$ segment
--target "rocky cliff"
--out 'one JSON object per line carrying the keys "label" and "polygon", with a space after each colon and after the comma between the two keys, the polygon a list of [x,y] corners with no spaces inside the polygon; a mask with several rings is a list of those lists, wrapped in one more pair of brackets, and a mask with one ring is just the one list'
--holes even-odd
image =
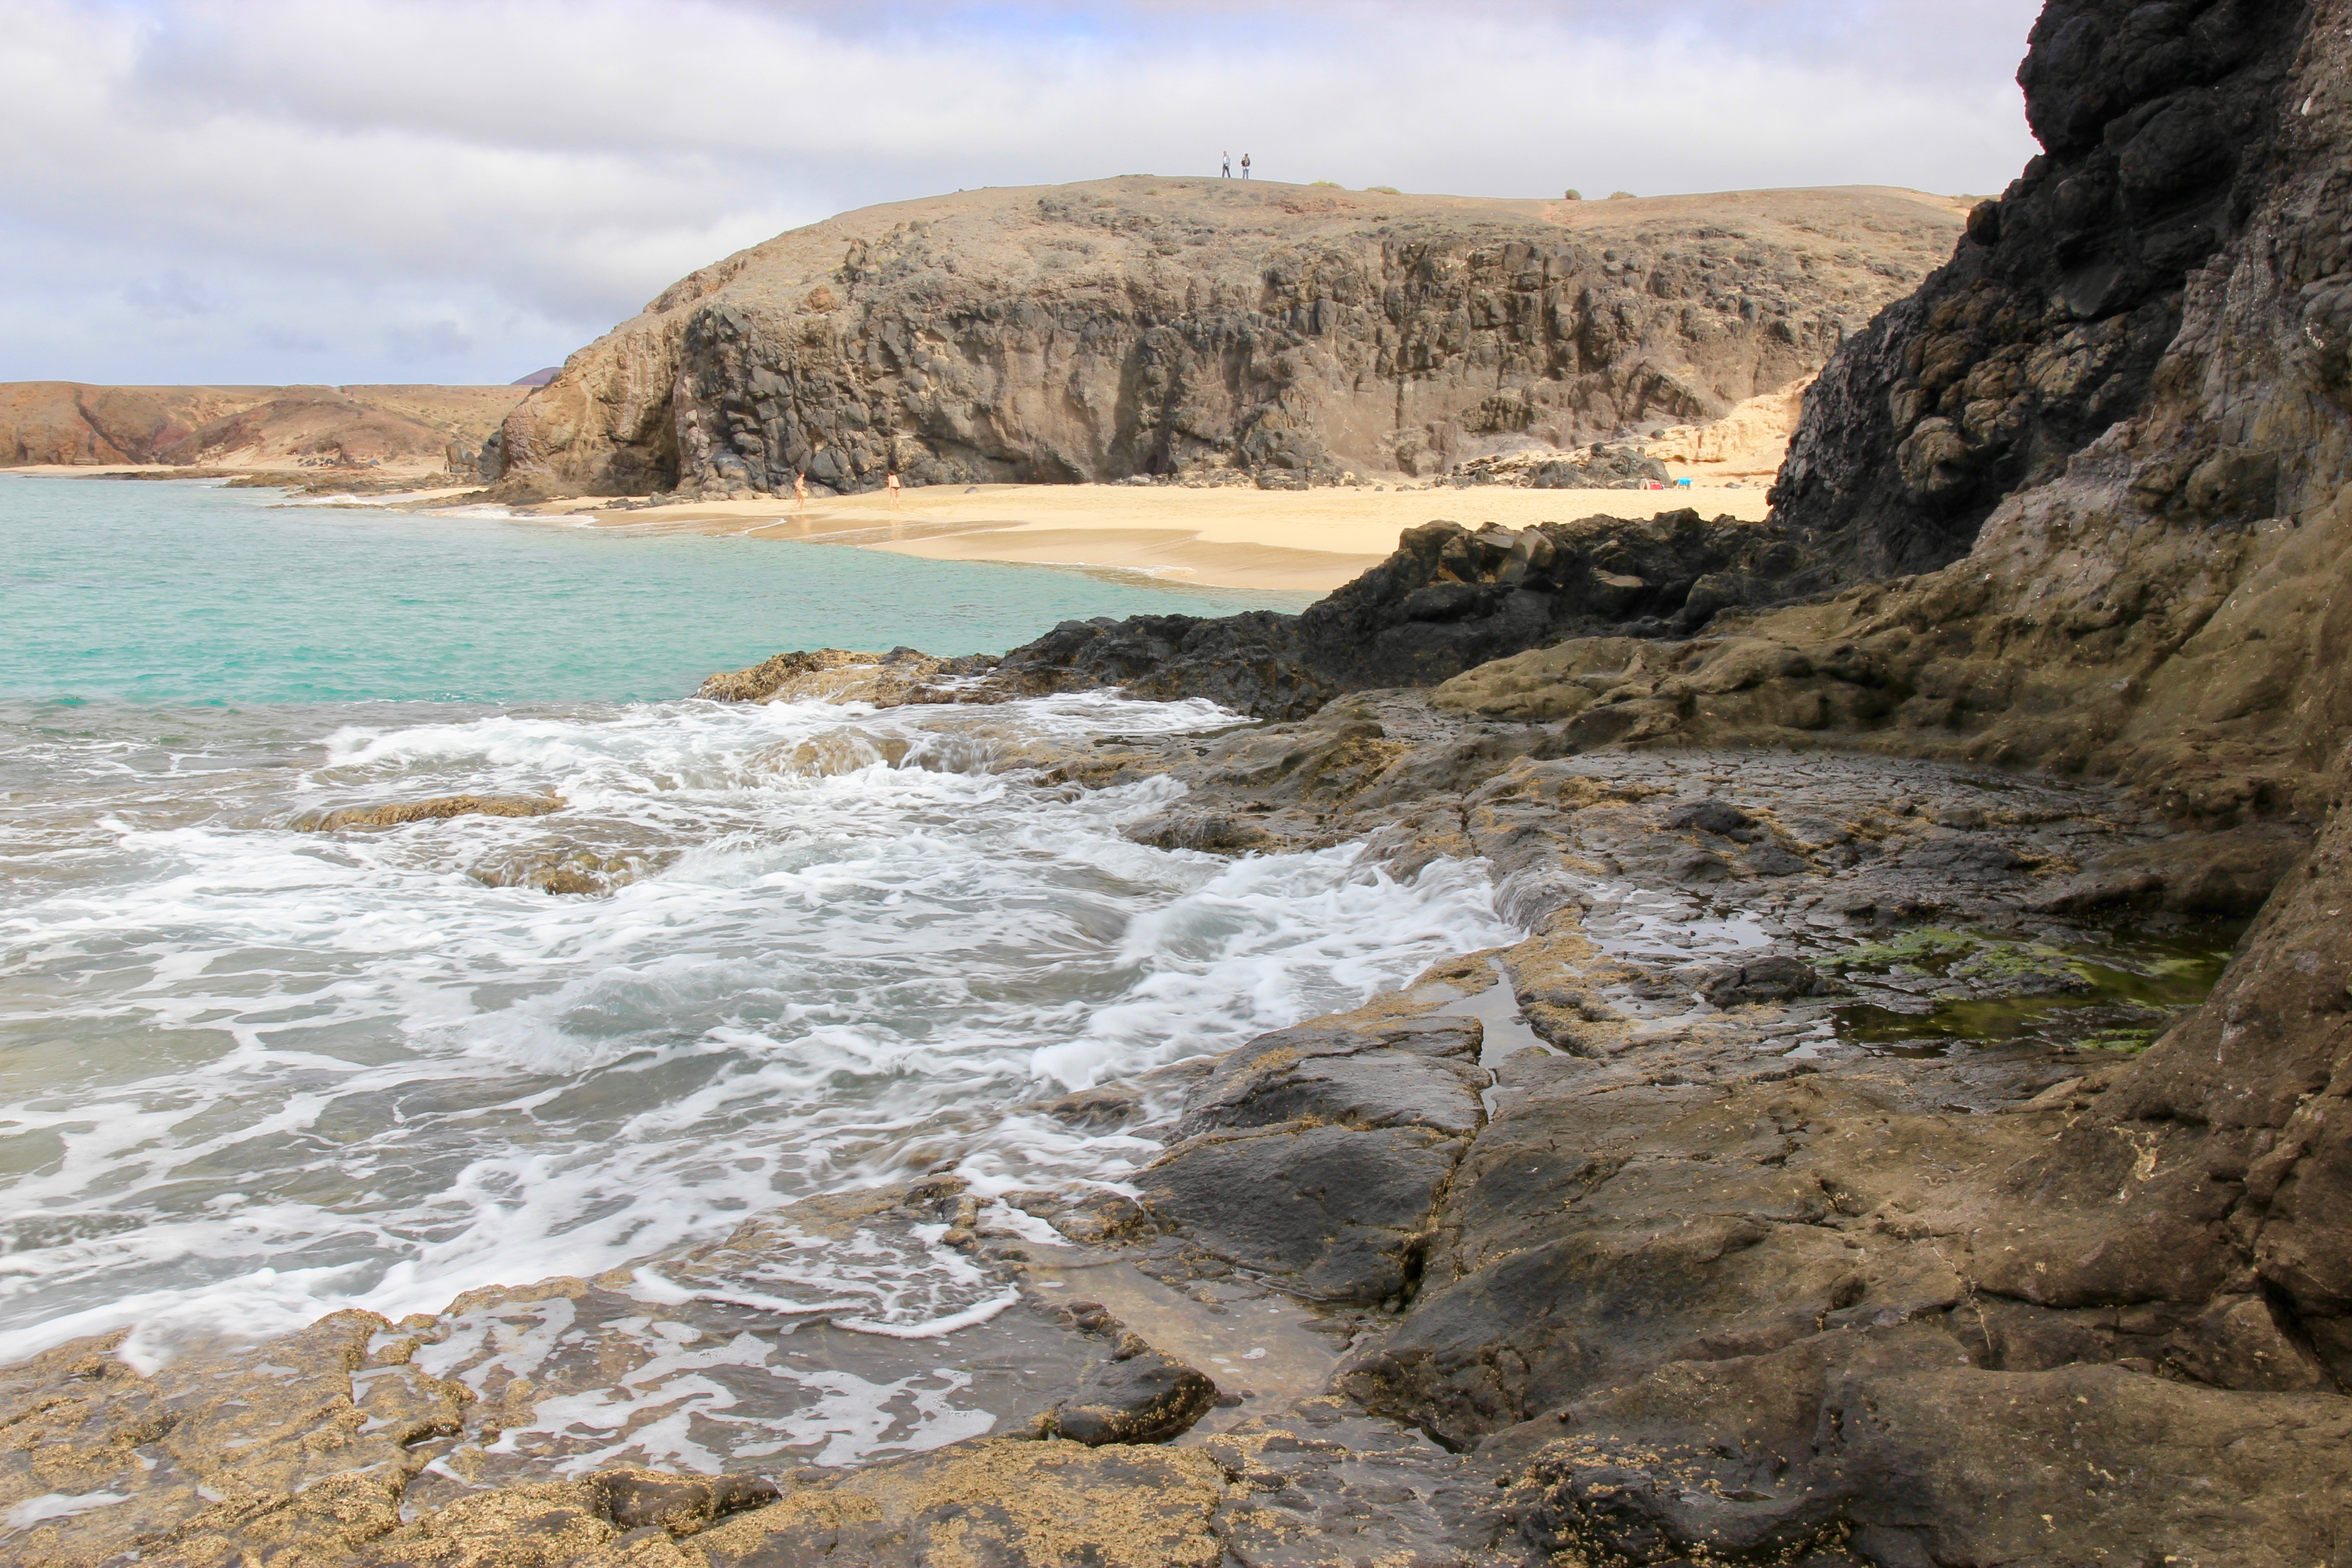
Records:
{"label": "rocky cliff", "polygon": [[1359,473],[1424,473],[1512,447],[1564,446],[1708,417],[1806,374],[1948,251],[1961,213],[1944,199],[1887,190],[1769,192],[1597,203],[1476,201],[1233,181],[1129,177],[1060,187],[979,191],[853,213],[782,236],[688,277],[572,360],[509,418],[489,467],[509,494],[777,491],[797,473],[837,489],[872,489],[893,466],[911,483],[1097,480],[1142,474],[1219,474],[1286,486]]}
{"label": "rocky cliff", "polygon": [[[2116,425],[2147,411],[2159,360],[2178,336],[2204,268],[2249,240],[2249,226],[2288,169],[2280,117],[2306,118],[2314,107],[2291,81],[2309,21],[2306,7],[2254,1],[2156,4],[2052,4],[2037,23],[2021,75],[2030,125],[2044,148],[2000,197],[1975,208],[1956,254],[1916,293],[1871,323],[1815,384],[1774,497],[1784,518],[1850,558],[1858,577],[1935,568],[1967,552],[1985,519],[2007,494],[2056,479],[2073,456]],[[2277,472],[2261,465],[2209,471],[2184,504],[2270,511]],[[2314,238],[2322,247],[2293,264],[2316,278],[2345,242]],[[2305,498],[2306,465],[2286,473],[2286,508]],[[2179,497],[2187,471],[2170,478],[2165,499]]]}

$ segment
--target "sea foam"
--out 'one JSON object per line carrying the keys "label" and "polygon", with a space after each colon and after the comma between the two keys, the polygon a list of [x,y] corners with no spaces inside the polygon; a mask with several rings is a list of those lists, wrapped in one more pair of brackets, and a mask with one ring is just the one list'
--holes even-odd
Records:
{"label": "sea foam", "polygon": [[[82,1333],[135,1325],[130,1354],[158,1359],[184,1334],[277,1332],[342,1306],[432,1312],[471,1288],[599,1271],[703,1237],[801,1197],[954,1168],[983,1196],[1074,1180],[1118,1184],[1158,1152],[1134,1136],[1073,1127],[1027,1107],[1063,1089],[1118,1079],[1370,996],[1445,954],[1509,939],[1481,868],[1442,861],[1401,882],[1349,847],[1232,860],[1131,843],[1120,830],[1179,793],[1165,778],[1087,792],[1024,766],[1045,748],[1097,735],[1185,735],[1239,721],[1205,703],[1149,704],[1095,693],[982,708],[590,704],[445,717],[428,710],[288,734],[280,719],[219,717],[201,744],[56,742],[30,765],[74,779],[54,804],[11,806],[24,846],[0,910],[0,971],[14,1051],[0,1128],[17,1154],[1,1177],[0,1360]],[[759,1291],[825,1304],[839,1327],[914,1335],[988,1304],[950,1279],[952,1254],[891,1259],[813,1246]],[[471,816],[326,836],[289,826],[303,811],[463,792],[561,795],[565,808],[540,818]],[[486,885],[484,868],[590,851],[635,869],[607,895],[554,897],[526,885]]]}

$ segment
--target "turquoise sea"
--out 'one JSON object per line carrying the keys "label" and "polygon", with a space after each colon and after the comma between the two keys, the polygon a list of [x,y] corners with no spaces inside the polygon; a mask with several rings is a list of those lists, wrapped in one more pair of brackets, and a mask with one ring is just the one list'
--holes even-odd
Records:
{"label": "turquoise sea", "polygon": [[[1482,867],[1441,862],[1400,883],[1349,847],[1232,860],[1132,843],[1121,830],[1181,793],[1167,779],[1091,792],[1047,783],[1024,759],[1100,734],[1213,732],[1243,721],[1203,702],[1143,703],[1102,691],[986,707],[734,706],[688,699],[701,677],[798,646],[1003,649],[1069,617],[1297,603],[1036,568],[929,563],[847,548],[278,505],[273,493],[171,483],[0,478],[0,1363],[70,1337],[129,1327],[126,1354],[161,1361],[190,1336],[277,1333],[342,1307],[435,1311],[468,1289],[596,1272],[730,1229],[746,1213],[952,1165],[977,1194],[1121,1179],[1159,1152],[1146,1138],[1057,1122],[1036,1101],[1212,1050],[1402,983],[1439,956],[1510,941]],[[969,1263],[943,1248],[916,1260],[812,1253],[796,1289],[891,1335],[945,1333],[968,1310]],[[768,1444],[782,1456],[929,1447],[972,1428],[885,1388],[866,1405],[836,1392]],[[563,808],[530,819],[470,816],[382,830],[299,831],[309,812],[464,792],[555,794]],[[700,1459],[614,1431],[635,1459],[672,1467]],[[561,868],[593,873],[593,890],[550,894],[532,877]]]}
{"label": "turquoise sea", "polygon": [[0,699],[188,702],[656,700],[689,694],[703,676],[793,647],[910,646],[939,655],[1004,650],[1069,617],[1302,608],[1315,595],[1219,590],[1051,568],[930,562],[835,545],[695,536],[285,503],[280,493],[190,482],[0,477],[0,593],[9,633],[0,643]]}

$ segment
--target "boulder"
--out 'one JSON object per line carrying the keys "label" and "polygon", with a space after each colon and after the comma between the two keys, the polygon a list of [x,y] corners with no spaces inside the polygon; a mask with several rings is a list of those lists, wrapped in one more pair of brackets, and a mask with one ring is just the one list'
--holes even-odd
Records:
{"label": "boulder", "polygon": [[1835,994],[1841,987],[1821,976],[1808,963],[1787,955],[1770,955],[1720,967],[1710,973],[1698,987],[1700,994],[1714,1006],[1727,1007],[1750,1003],[1785,1001],[1801,997]]}
{"label": "boulder", "polygon": [[1159,1443],[1181,1435],[1213,1406],[1219,1394],[1213,1383],[1193,1368],[1151,1350],[1129,1335],[1116,1356],[1087,1373],[1076,1391],[1040,1419],[1039,1436],[1056,1436],[1095,1447],[1107,1444]]}

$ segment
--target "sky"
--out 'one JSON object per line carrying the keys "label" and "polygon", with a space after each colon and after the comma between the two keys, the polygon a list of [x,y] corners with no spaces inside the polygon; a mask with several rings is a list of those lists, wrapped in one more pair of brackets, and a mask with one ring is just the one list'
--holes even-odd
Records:
{"label": "sky", "polygon": [[1508,197],[1886,183],[1948,194],[1998,193],[2033,153],[2013,74],[2040,0],[1518,0],[854,4],[842,0],[0,0],[0,377],[126,384],[503,383],[553,363],[629,316],[673,279],[737,249],[842,210],[968,187],[1215,172],[1220,153],[1250,153],[1260,178]]}

